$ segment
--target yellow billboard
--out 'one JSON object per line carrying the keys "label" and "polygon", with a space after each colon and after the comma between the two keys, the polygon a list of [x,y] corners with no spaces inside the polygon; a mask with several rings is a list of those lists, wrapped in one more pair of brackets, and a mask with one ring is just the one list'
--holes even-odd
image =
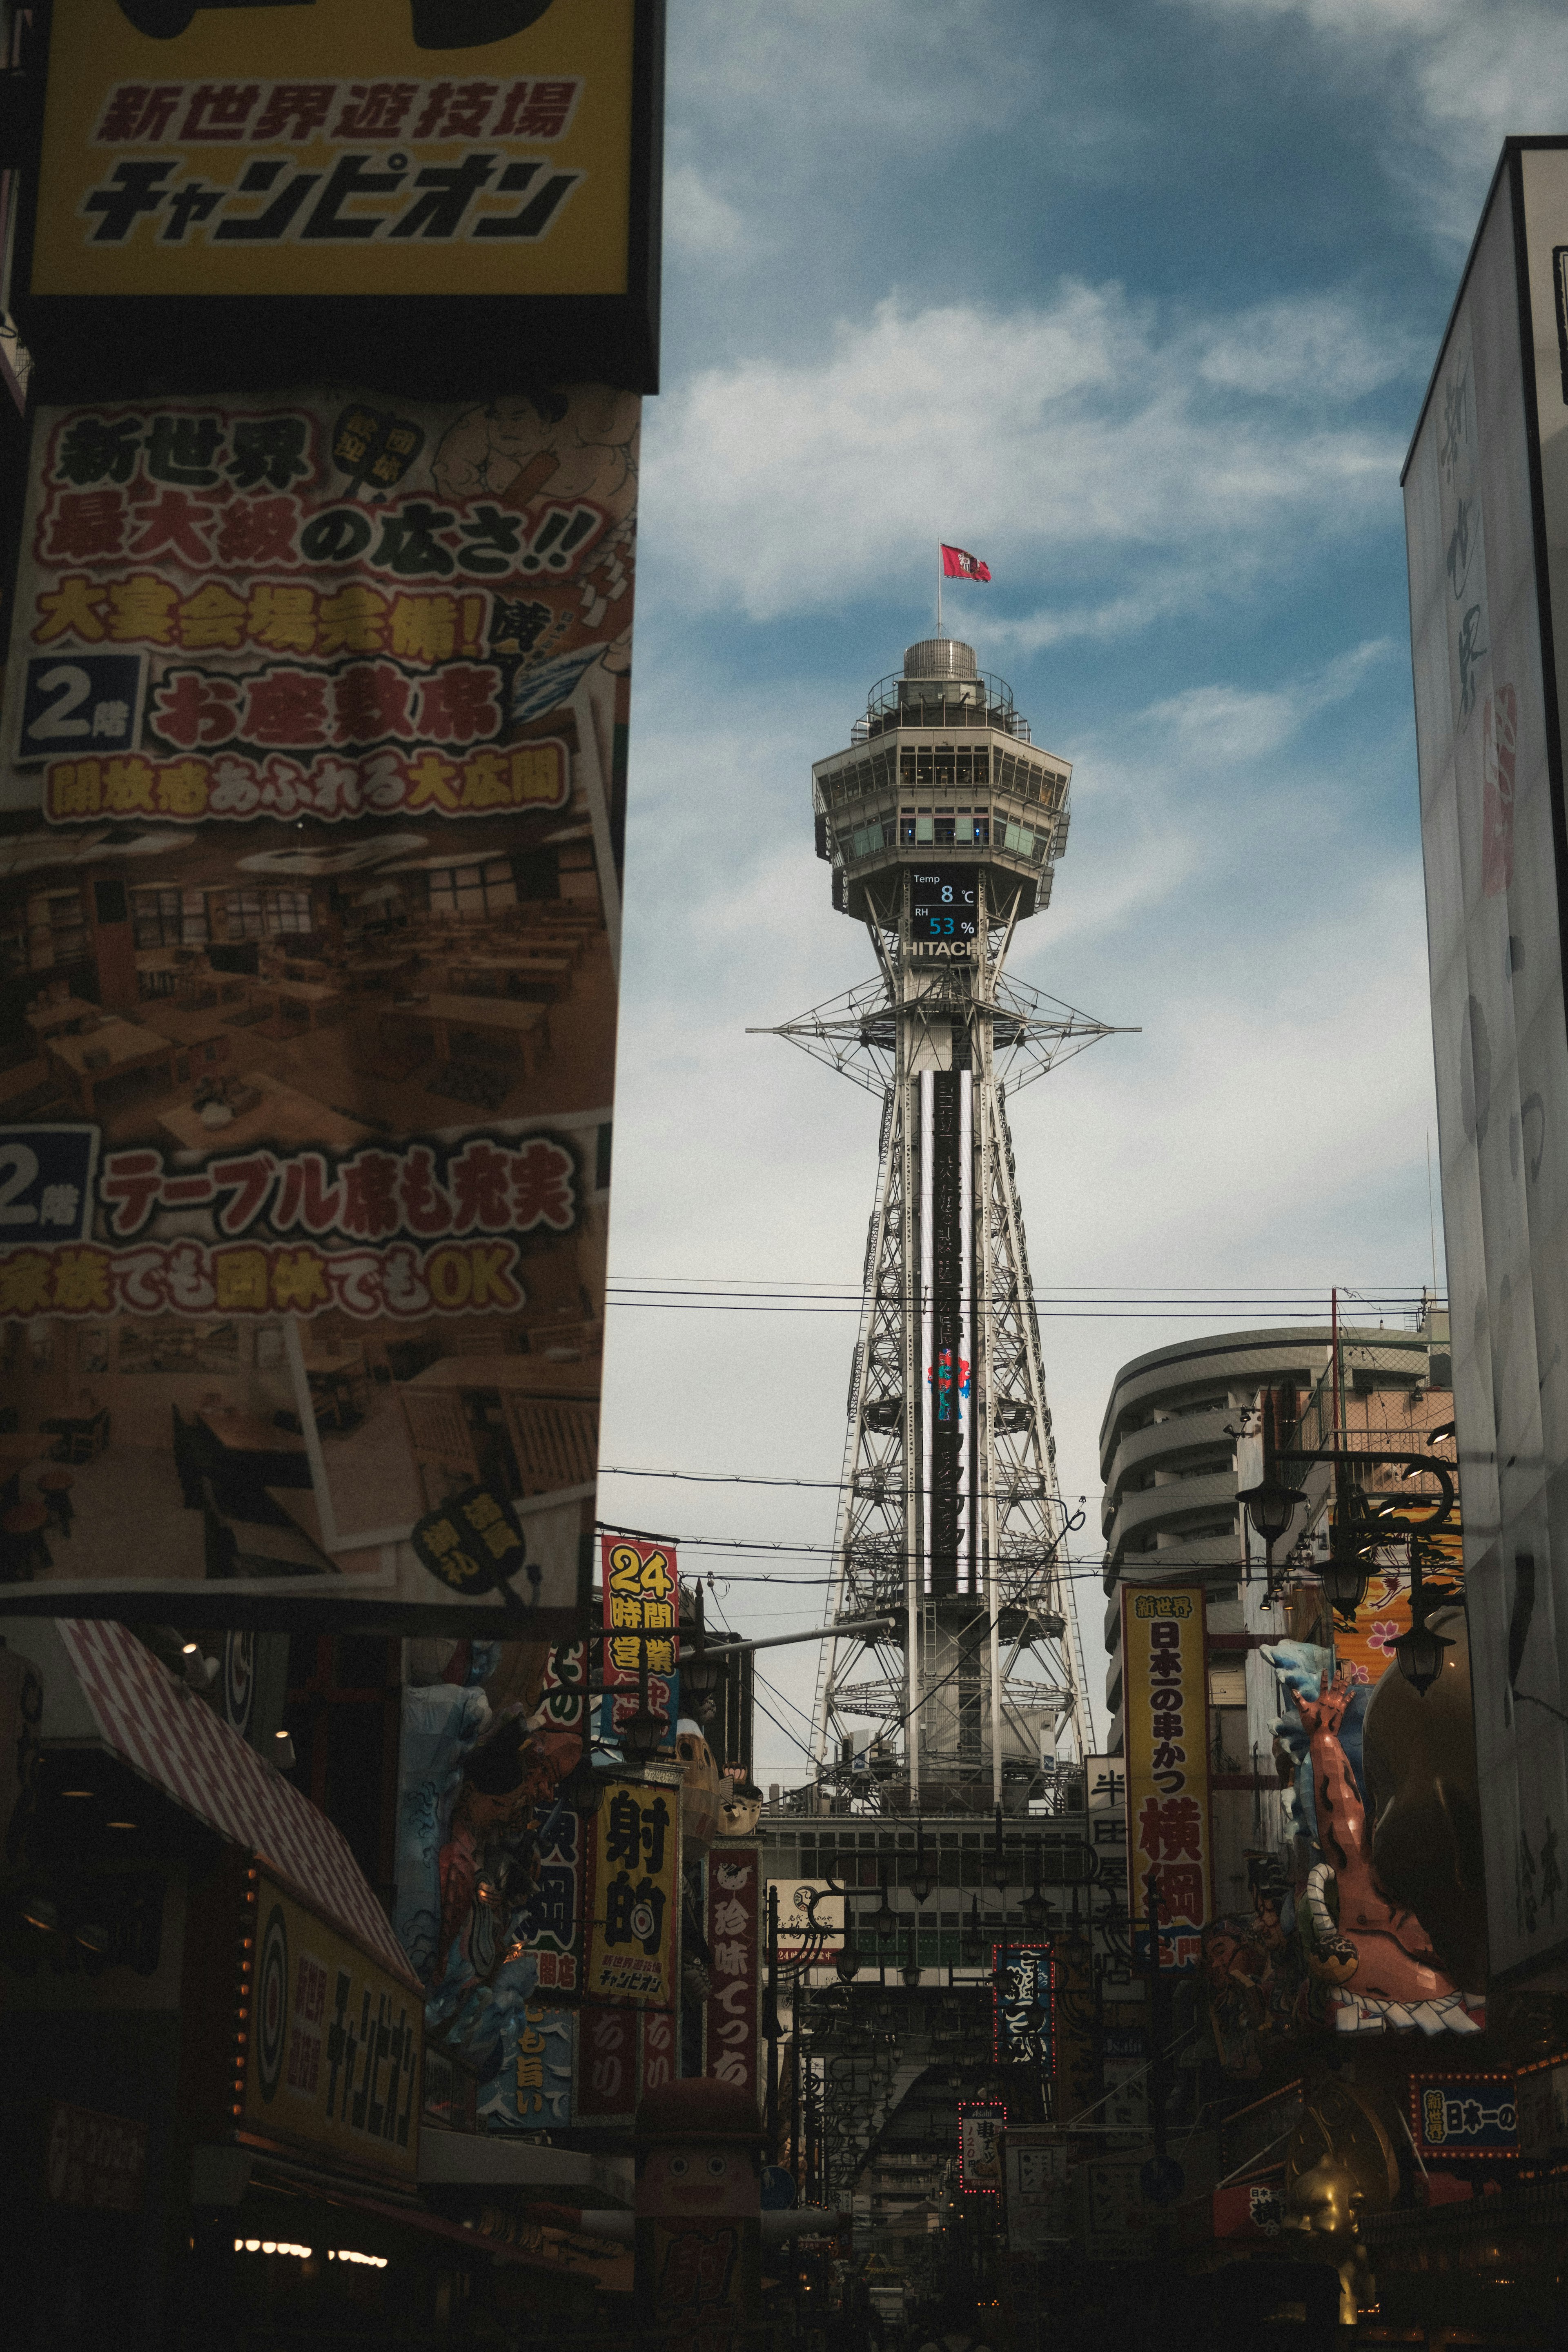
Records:
{"label": "yellow billboard", "polygon": [[253,2006],[245,2065],[244,2119],[247,2129],[342,2158],[354,2165],[413,2179],[416,2169],[423,2021],[420,1996],[262,1874],[258,1888]]}
{"label": "yellow billboard", "polygon": [[617,296],[626,293],[631,201],[635,0],[293,0],[284,5],[186,5],[184,0],[74,0],[53,13],[30,292],[35,296]]}
{"label": "yellow billboard", "polygon": [[680,1790],[676,1784],[607,1780],[594,1822],[584,1994],[591,2002],[663,2009],[674,2006],[679,1953],[680,1888]]}
{"label": "yellow billboard", "polygon": [[1123,1711],[1130,1907],[1135,1926],[1135,1949],[1147,1956],[1151,1877],[1156,1901],[1162,1969],[1196,1967],[1201,1929],[1213,1912],[1213,1850],[1207,1753],[1207,1648],[1204,1586],[1122,1585]]}

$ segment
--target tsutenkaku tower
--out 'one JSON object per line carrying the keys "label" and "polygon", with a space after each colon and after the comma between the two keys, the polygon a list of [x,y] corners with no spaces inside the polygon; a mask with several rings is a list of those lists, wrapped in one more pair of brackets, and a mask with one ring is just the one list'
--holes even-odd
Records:
{"label": "tsutenkaku tower", "polygon": [[867,927],[877,976],[776,1030],[883,1099],[879,1165],[864,1268],[864,1306],[850,1383],[847,1437],[829,1623],[887,1617],[886,1631],[824,1642],[815,1722],[818,1774],[847,1772],[860,1795],[925,1811],[1015,1809],[1050,1788],[1057,1750],[1080,1756],[1088,1741],[1081,1656],[1063,1552],[1066,1528],[1005,1097],[1110,1030],[1010,977],[1005,969],[1017,925],[1045,909],[1068,834],[1070,762],[1036,748],[1004,681],[977,670],[973,648],[942,635],[909,647],[902,674],[878,682],[846,748],[813,766],[816,854],[831,865],[833,907]]}

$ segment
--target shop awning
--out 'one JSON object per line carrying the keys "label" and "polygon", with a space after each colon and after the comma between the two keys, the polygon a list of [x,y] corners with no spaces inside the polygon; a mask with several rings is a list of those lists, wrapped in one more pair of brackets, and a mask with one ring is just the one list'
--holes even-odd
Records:
{"label": "shop awning", "polygon": [[146,1780],[229,1842],[254,1853],[293,1892],[413,1990],[420,1983],[342,1834],[321,1811],[166,1668],[122,1625],[108,1621],[60,1619],[54,1623],[102,1742]]}

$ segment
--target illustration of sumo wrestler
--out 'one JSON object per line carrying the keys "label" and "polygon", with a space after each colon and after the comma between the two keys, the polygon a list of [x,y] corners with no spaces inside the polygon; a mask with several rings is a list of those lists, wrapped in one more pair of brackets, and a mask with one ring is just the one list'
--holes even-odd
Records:
{"label": "illustration of sumo wrestler", "polygon": [[603,386],[574,386],[569,393],[507,395],[468,412],[448,428],[433,459],[434,478],[443,495],[458,501],[489,499],[510,511],[521,511],[544,499],[560,506],[584,499],[600,508],[613,526],[625,520],[635,510],[637,479],[637,413],[635,396]]}
{"label": "illustration of sumo wrestler", "polygon": [[[543,507],[569,509],[582,500],[605,518],[603,536],[589,547],[580,572],[573,576],[573,602],[562,604],[557,588],[555,625],[533,649],[535,663],[558,652],[577,625],[595,634],[607,613],[621,605],[601,658],[606,671],[618,676],[630,669],[631,622],[629,600],[637,486],[639,408],[635,396],[596,384],[559,392],[506,395],[468,412],[447,431],[431,468],[438,489],[455,501],[489,500],[505,510],[539,519]],[[548,575],[537,574],[533,585],[546,587]]]}

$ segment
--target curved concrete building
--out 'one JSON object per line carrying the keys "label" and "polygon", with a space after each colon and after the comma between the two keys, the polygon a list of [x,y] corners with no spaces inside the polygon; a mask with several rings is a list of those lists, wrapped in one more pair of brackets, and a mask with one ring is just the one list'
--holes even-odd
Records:
{"label": "curved concrete building", "polygon": [[[1236,1332],[1184,1339],[1132,1360],[1117,1373],[1100,1432],[1107,1682],[1112,1753],[1121,1749],[1121,1579],[1205,1578],[1211,1635],[1241,1633],[1239,1585],[1245,1554],[1239,1523],[1234,1434],[1240,1412],[1265,1384],[1310,1389],[1326,1370],[1331,1356],[1332,1329],[1328,1324]],[[1437,1373],[1429,1332],[1340,1325],[1341,1378],[1348,1392],[1416,1387]],[[1445,1361],[1438,1385],[1447,1385]]]}

